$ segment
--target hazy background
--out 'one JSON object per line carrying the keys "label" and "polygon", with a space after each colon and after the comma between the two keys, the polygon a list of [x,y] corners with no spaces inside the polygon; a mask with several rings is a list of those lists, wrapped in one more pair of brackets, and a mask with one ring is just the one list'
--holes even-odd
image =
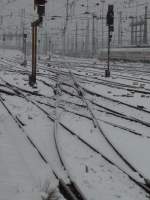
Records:
{"label": "hazy background", "polygon": [[[135,46],[150,45],[150,4],[149,0],[69,0],[68,9],[68,18],[66,32],[66,47],[68,52],[75,51],[87,53],[91,54],[93,46],[93,40],[94,42],[94,48],[96,52],[103,47],[107,47],[107,31],[106,20],[105,20],[107,12],[108,4],[114,4],[115,18],[115,31],[113,35],[112,44],[113,47],[125,47],[133,45]],[[0,0],[0,44],[4,45],[3,37],[6,36],[7,40],[5,40],[5,46],[12,45],[21,47],[22,43],[22,31],[26,32],[28,35],[28,44],[30,47],[31,39],[31,22],[37,17],[33,7],[33,0]],[[67,0],[48,0],[46,7],[46,14],[43,26],[39,30],[39,37],[41,53],[48,51],[48,43],[50,40],[54,51],[63,51],[63,33],[66,20],[66,4]],[[143,43],[144,23],[146,23],[147,33],[147,44]],[[134,42],[131,41],[131,32],[136,30],[136,38]],[[135,30],[131,30],[131,23],[137,23]],[[145,18],[146,6],[147,8],[147,20]],[[97,16],[96,17],[93,22],[93,15]],[[87,10],[89,14],[85,14]],[[143,23],[140,27],[139,23]]]}

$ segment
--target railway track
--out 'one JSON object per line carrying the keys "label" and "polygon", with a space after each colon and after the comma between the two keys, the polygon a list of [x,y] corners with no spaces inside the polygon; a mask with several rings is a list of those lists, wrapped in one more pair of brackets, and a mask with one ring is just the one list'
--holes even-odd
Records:
{"label": "railway track", "polygon": [[[74,67],[70,66],[70,69],[75,70],[78,72],[80,72],[77,75],[81,72],[85,72],[83,73],[88,74],[88,78],[89,78],[91,73],[91,76],[92,74],[91,79],[94,75],[97,80],[101,80],[104,81],[104,79],[99,79],[98,75],[103,73],[104,73],[104,69],[105,68],[101,68],[99,64],[99,67],[94,67],[97,65],[95,64],[85,64],[84,66],[80,65],[79,64],[75,62],[76,63],[71,62],[70,64],[74,64]],[[146,79],[146,80],[138,78],[138,77],[136,78],[132,76],[127,76],[126,74],[126,76],[119,73],[120,74],[116,74],[114,71],[118,72],[118,69],[112,69],[112,78],[114,74],[116,76],[119,77],[120,77],[127,80],[138,81],[140,81],[142,83],[148,83],[148,85],[150,80]],[[115,64],[117,63],[113,64],[112,63],[112,68],[118,67],[122,67],[122,65],[120,64]],[[131,69],[133,66],[129,65],[126,65],[122,68],[127,68]],[[135,68],[135,64],[134,62],[134,70],[137,71]],[[87,76],[83,76],[83,74],[81,75],[86,78],[87,78]],[[128,85],[123,85],[122,83],[122,86],[126,86],[127,87]],[[133,87],[134,90],[134,86],[130,86],[130,84],[129,87]],[[111,80],[110,82],[113,83]],[[95,70],[96,68],[96,72]],[[103,70],[103,71],[100,71],[102,70]],[[109,83],[109,81],[107,82]],[[116,82],[115,84],[117,84]],[[55,63],[54,64],[55,66]],[[64,64],[65,66],[65,63]],[[81,68],[81,71],[80,70]],[[120,73],[120,70],[119,71]]]}
{"label": "railway track", "polygon": [[[82,82],[84,83],[82,84],[90,83],[106,86],[109,88],[112,88],[120,90],[120,89],[128,92],[137,93],[145,95],[149,95],[150,93],[150,89],[146,88],[140,88],[142,87],[126,84],[120,83],[110,80],[106,80],[102,78],[98,77],[97,76],[93,78],[93,76],[90,77],[90,75],[85,75],[78,73],[74,71],[73,74],[77,76],[81,83]],[[48,70],[49,72],[54,74],[57,70],[57,74],[60,70],[60,69],[51,69],[49,68]],[[62,71],[62,69],[61,69],[61,73],[65,76],[67,76],[67,74],[66,70]],[[133,80],[137,81],[136,79]],[[67,69],[67,66],[66,67]]]}
{"label": "railway track", "polygon": [[[95,152],[99,154],[109,163],[110,163],[115,166],[124,173],[135,183],[139,186],[141,187],[149,193],[150,191],[149,187],[145,185],[144,184],[139,182],[127,173],[124,171],[118,166],[114,163],[102,153],[100,152],[92,146],[81,137],[73,131],[60,122],[59,121],[58,116],[55,121],[55,133],[56,135],[58,134],[57,131],[58,124],[59,124],[63,127],[69,132],[71,133],[69,134],[75,135],[80,141],[91,149]],[[93,113],[92,112],[89,107],[88,103],[86,102],[88,108],[92,116],[93,117],[89,119],[92,120],[95,127],[97,127],[98,126],[95,118],[94,117]],[[135,169],[120,155],[122,159],[126,162],[127,165],[130,165],[130,168],[135,171]],[[84,97],[81,95],[81,91],[79,91],[79,87],[77,87],[78,95]],[[58,107],[58,103],[57,103],[56,104],[56,115],[58,115],[57,112]],[[75,85],[77,86],[77,84],[75,81]],[[62,153],[59,150],[60,154]],[[54,137],[58,138],[57,137],[57,136]],[[140,176],[142,176],[141,173]],[[84,101],[85,103],[85,98]],[[57,101],[56,99],[56,103]],[[57,139],[55,140],[57,141]]]}
{"label": "railway track", "polygon": [[104,137],[107,142],[111,147],[124,162],[134,171],[138,173],[140,177],[142,177],[145,181],[147,189],[149,186],[148,182],[150,181],[147,182],[147,178],[142,174],[133,166],[128,161],[116,148],[107,137],[100,126],[94,113],[92,110],[92,108],[88,100],[85,98],[84,93],[78,82],[76,80],[70,70],[70,74],[73,80],[74,84],[75,87],[79,95],[87,106],[87,108],[89,111],[93,120],[94,127],[97,127],[99,130],[100,134]]}
{"label": "railway track", "polygon": [[[115,102],[115,103],[123,106],[129,109],[132,109],[133,111],[135,110],[138,111],[136,112],[141,111],[140,113],[150,113],[149,110],[148,110],[144,108],[145,107],[141,108],[137,106],[132,105],[118,100],[115,100],[115,98],[111,98],[92,91],[88,89],[83,86],[82,88],[86,91],[86,93],[90,94],[91,95],[97,96],[105,100],[107,100],[111,102]],[[123,113],[118,113],[116,112],[112,109],[109,110],[108,107],[107,109],[105,105],[103,108],[109,111],[119,115],[125,118],[132,121],[132,120],[135,121],[136,121],[147,126],[149,126],[149,123],[145,123],[144,120],[142,123],[142,120],[138,119],[137,119],[133,116],[130,117],[125,114],[124,116],[121,114]],[[141,92],[145,93],[144,91],[139,91],[137,92]],[[95,105],[99,106],[98,105],[98,104],[95,103]],[[63,72],[63,74],[67,76],[67,74],[64,74]],[[65,84],[69,86],[69,84],[66,84],[65,82]],[[132,91],[134,91],[133,88]],[[81,80],[83,79],[78,79]],[[93,103],[94,105],[94,102],[92,102]],[[78,77],[77,75],[76,77]],[[54,71],[53,72],[54,74]]]}
{"label": "railway track", "polygon": [[[82,63],[82,65],[78,65],[80,64],[72,61],[70,62],[76,66],[70,67],[70,68],[79,70],[80,72],[80,68],[87,73],[91,73],[94,74],[98,73],[99,75],[99,70],[104,70],[104,67],[101,68],[98,64],[96,64],[90,63],[92,64],[86,63]],[[150,80],[147,80],[146,78],[145,82],[143,78],[143,80],[137,78],[137,79],[134,77],[130,77],[123,75],[119,74],[118,76],[128,80],[139,81],[143,83],[149,83]],[[5,58],[1,61],[5,63],[5,64],[9,64],[5,61],[8,61],[12,63],[11,67],[16,67],[13,63],[19,64],[18,60],[16,59],[9,58]],[[60,60],[58,65],[58,61],[52,61],[48,63],[51,65],[58,66],[62,65],[62,67],[64,66],[66,61],[63,62],[61,61]],[[112,65],[113,68],[118,67],[116,68],[121,67],[123,66],[120,64],[114,63],[116,64],[112,64]],[[131,65],[124,65],[126,66],[122,67],[127,69],[127,68],[131,69],[133,66]],[[40,61],[39,65],[40,64],[46,64],[46,62],[44,61]],[[112,74],[114,74],[115,69],[114,68]],[[93,69],[97,69],[97,71],[93,71]],[[138,70],[136,70],[135,69],[135,67],[134,67],[135,72],[136,71]],[[86,69],[89,68],[89,70]],[[45,69],[47,70],[46,67]],[[135,65],[135,63],[133,64]],[[117,75],[116,73],[115,75]],[[22,70],[22,67],[21,68]],[[147,71],[146,72],[147,74]]]}
{"label": "railway track", "polygon": [[[4,101],[4,100],[0,95],[0,101],[1,103],[9,114],[10,116],[14,121],[17,125],[20,130],[21,128],[22,133],[25,134],[26,137],[29,142],[32,146],[38,153],[40,157],[44,163],[49,165],[50,169],[52,169],[53,172],[56,178],[59,182],[59,188],[61,192],[66,199],[73,200],[84,200],[86,199],[80,190],[76,185],[71,179],[72,178],[68,177],[69,179],[69,183],[66,184],[66,181],[65,181],[61,178],[57,172],[56,170],[51,167],[51,164],[47,158],[29,135],[28,136],[24,128],[24,125],[20,119],[13,114]],[[20,93],[19,97],[20,96],[26,100],[29,101],[35,106],[39,109],[44,113],[45,113],[47,117],[55,123],[55,119],[47,113],[39,106],[34,102],[25,97],[19,90],[16,94],[17,96],[19,92]],[[57,145],[56,144],[56,148],[58,153],[59,158],[61,161],[62,166],[65,170],[65,165],[63,164],[62,159],[59,153]],[[14,89],[16,93],[16,89],[12,88],[13,91]]]}
{"label": "railway track", "polygon": [[[149,123],[145,121],[139,119],[139,118],[137,119],[133,116],[128,116],[125,114],[123,114],[117,111],[117,112],[113,109],[110,108],[110,110],[108,107],[100,105],[97,103],[93,101],[92,100],[92,104],[93,104],[98,107],[98,109],[102,108],[106,111],[104,112],[109,112],[111,114],[116,116],[117,117],[121,117],[130,121],[134,121],[142,124],[149,127]],[[139,112],[139,108],[135,106],[119,101],[111,98],[109,98],[103,95],[91,91],[86,88],[82,87],[87,93],[92,95],[97,96],[105,100],[107,100],[111,102],[113,102],[117,104],[125,106],[128,109],[132,109],[134,110],[132,111],[137,110],[137,112]],[[140,113],[144,112],[145,113],[149,113],[149,111],[143,108],[144,109],[140,110]],[[67,76],[69,74],[65,73],[62,73],[63,76]],[[53,85],[47,84],[48,86],[52,87],[53,90]],[[40,79],[40,81],[42,81],[45,85],[46,83],[46,82]],[[65,90],[63,91],[67,92],[69,91]],[[58,70],[55,71],[58,73]],[[55,79],[52,80],[55,81]],[[54,71],[53,72],[54,74]],[[71,93],[70,94],[71,96]]]}
{"label": "railway track", "polygon": [[[101,153],[94,148],[80,137],[78,136],[68,128],[62,124],[61,125],[62,127],[66,129],[66,130],[70,132],[70,134],[75,135],[77,136],[80,141],[89,147],[95,152],[99,154],[104,158],[105,158],[106,161],[112,164],[118,168],[119,169],[120,169],[115,163],[111,163],[113,162],[111,161]],[[51,116],[50,116],[48,112],[47,112],[38,105],[37,103],[33,102],[31,103],[33,103],[44,112],[47,116],[48,117],[52,120],[55,121],[55,119]],[[121,171],[123,172],[133,181],[137,183],[139,186],[143,188],[148,192],[148,190],[143,186],[145,185],[140,184],[134,180],[134,178],[122,170]],[[39,150],[40,149],[36,149],[38,150],[40,155],[45,161],[46,163],[46,160],[42,154]],[[33,144],[35,143],[30,139],[29,139],[31,144],[35,147],[37,146]],[[19,123],[19,127],[20,126],[22,126],[22,124],[20,124],[20,120],[19,122],[17,120],[17,123]],[[22,97],[22,94],[20,92],[19,90],[19,92]],[[15,89],[13,88],[12,88],[13,90]],[[29,102],[29,99],[28,100]]]}
{"label": "railway track", "polygon": [[[121,117],[128,120],[133,121],[140,122],[141,124],[145,124],[143,125],[149,126],[149,124],[144,122],[137,119],[132,118],[134,117],[126,116],[125,114],[123,115],[122,113],[114,112],[114,110],[113,109],[109,109],[105,107],[107,106],[101,106],[97,103],[96,102],[92,102],[94,105],[99,107],[99,108],[101,107],[107,111],[105,112],[108,112],[112,114],[115,114],[116,116]],[[134,110],[135,108],[135,110],[139,111],[139,108],[136,107],[126,103],[112,99],[113,98],[109,98],[103,95],[101,95],[86,89],[86,88],[83,87],[84,90],[88,93],[95,96],[95,95],[104,99],[109,100],[116,103],[120,105],[123,105],[128,107]],[[142,109],[141,112],[144,112],[149,113],[149,111],[144,109]],[[66,73],[61,74],[65,76],[69,75]],[[42,81],[45,85],[46,83],[46,82],[41,80],[39,81]],[[47,85],[52,87],[53,90],[53,86],[49,84]],[[56,71],[57,73],[59,72],[57,71]],[[55,81],[55,80],[56,79],[52,80]],[[54,71],[53,72],[54,74]],[[71,93],[70,94],[71,96]]]}
{"label": "railway track", "polygon": [[[54,97],[51,98],[43,95],[41,94],[36,93],[16,87],[16,89],[18,89],[25,94],[29,95],[34,96],[34,99],[37,95],[38,99],[41,98],[41,100],[37,100],[38,103],[45,105],[49,107],[49,106],[54,108],[55,107],[51,104],[52,105],[43,102],[43,98],[47,100],[47,101],[52,100],[54,100]],[[116,123],[112,123],[102,120],[98,119],[101,121],[107,123],[105,124],[110,124],[115,127],[117,127],[121,129],[129,131],[129,132],[134,134],[137,135],[142,136],[142,134],[130,128],[125,127],[117,124]],[[88,116],[83,114],[79,114],[79,112],[75,112],[71,110],[67,110],[66,107],[61,106],[61,108],[65,110],[66,111],[71,112],[79,116],[79,115],[81,116],[89,119],[91,120],[93,119]],[[65,100],[65,104],[66,102],[69,106],[69,104],[76,105],[76,106],[81,108],[84,107],[86,107],[81,104],[78,104],[74,102],[73,103],[70,101]],[[10,95],[15,95],[15,93],[9,91],[8,93],[7,91],[3,89],[4,90],[0,90],[2,93]],[[100,105],[93,102],[93,104],[97,106],[97,110],[101,112],[104,112],[103,110],[100,110]],[[49,84],[44,81],[41,81],[45,84],[49,87],[52,87],[52,89],[55,87]],[[110,114],[114,115],[112,110],[110,111],[110,110],[105,112],[111,115]],[[72,93],[68,93],[64,90],[62,91],[68,94],[68,95],[72,95]],[[118,117],[122,117],[122,115],[118,114],[117,115]],[[11,87],[9,83],[7,82],[6,84],[10,87]],[[124,117],[126,119],[130,120],[130,118]],[[108,108],[106,109],[107,111],[108,109]],[[149,138],[149,136],[146,137]],[[42,80],[38,80],[40,81]],[[92,104],[92,101],[91,102]]]}
{"label": "railway track", "polygon": [[[129,121],[133,121],[133,122],[142,124],[143,125],[148,127],[150,126],[149,121],[146,121],[149,117],[149,111],[144,109],[139,109],[138,107],[122,102],[105,96],[89,90],[83,87],[81,88],[87,93],[91,95],[97,96],[101,98],[105,101],[106,100],[108,100],[108,102],[116,103],[116,105],[120,106],[120,105],[125,107],[125,109],[123,110],[127,111],[129,110],[131,114],[131,116],[126,113],[115,110],[112,108],[108,106],[106,108],[105,102],[104,105],[102,103],[100,104],[93,100],[89,100],[91,99],[89,97],[88,99],[93,105],[97,107],[97,111],[100,108],[104,109],[105,112],[109,112],[109,114],[111,114],[117,117],[125,119]],[[135,114],[132,115],[131,108],[134,112],[135,111],[141,115],[141,119],[137,116],[140,116],[136,114],[137,118],[134,116]],[[145,121],[143,121],[142,113],[147,113],[148,116],[146,118]],[[74,94],[68,92],[66,88],[65,90],[64,87],[62,90],[67,93],[75,96]],[[64,83],[61,84],[63,85],[67,85],[69,87],[73,87],[68,84]]]}
{"label": "railway track", "polygon": [[[80,94],[80,93],[79,92],[79,94]],[[95,120],[94,119],[94,121],[95,121]]]}
{"label": "railway track", "polygon": [[[138,87],[130,85],[117,83],[118,82],[110,81],[98,78],[97,77],[94,79],[91,77],[90,79],[88,74],[88,76],[86,75],[81,75],[77,73],[74,74],[77,76],[79,77],[77,78],[81,78],[81,81],[85,81],[85,83],[89,82],[98,84],[110,87],[115,88],[126,90],[130,92],[140,93],[143,94],[148,94],[146,95],[150,94],[150,89],[141,89]],[[22,70],[22,68],[17,70],[19,74],[20,73],[22,74],[25,75],[23,74],[28,74],[29,76],[29,71],[27,70]],[[48,78],[48,75],[43,73],[37,72],[37,75],[40,77],[44,76]],[[44,68],[46,70],[51,73],[55,73],[57,69],[53,70],[49,68],[48,69]],[[9,69],[9,71],[15,72],[16,74],[16,70]],[[60,72],[62,73],[67,76],[67,72]],[[40,69],[43,69],[43,67],[40,67]],[[52,79],[54,78],[52,77],[51,77]],[[14,67],[13,65],[12,67]],[[135,78],[134,80],[136,80]],[[58,70],[57,71],[58,73]]]}
{"label": "railway track", "polygon": [[[34,101],[29,98],[28,98],[24,95],[23,90],[19,90],[18,94],[23,97],[23,96],[27,98],[25,99],[31,102],[44,112],[47,116],[49,118],[55,123],[55,133],[57,132],[57,126],[56,124],[61,124],[61,126],[70,132],[70,134],[74,135],[83,143],[89,147],[94,151],[96,152],[105,158],[107,161],[115,166],[127,175],[128,175],[129,178],[145,190],[149,193],[150,192],[148,187],[144,184],[139,182],[135,179],[129,174],[122,169],[117,165],[114,163],[102,153],[98,151],[98,150],[88,143],[81,137],[80,137],[74,132],[70,130],[70,129],[60,122],[59,122],[47,112],[42,108],[41,103],[41,102]],[[79,98],[83,97],[82,93],[82,89],[79,85],[78,83],[74,84],[74,85],[76,89],[78,88],[77,92],[78,94],[78,98]],[[84,116],[86,117],[91,120],[92,120],[95,127],[97,127],[98,126],[96,121],[97,119],[91,111],[90,112],[91,116],[90,117]],[[18,90],[17,86],[15,89],[15,87],[11,89],[14,91],[14,92]],[[64,77],[69,74],[67,73],[63,73],[62,76],[64,76]],[[88,108],[90,106],[85,102],[86,98],[84,101],[84,104],[86,104]],[[43,97],[42,96],[42,95],[35,94],[35,95]],[[24,91],[27,95],[28,91]],[[66,92],[64,89],[63,92]],[[53,88],[52,84],[51,87]],[[49,86],[49,84],[46,85]],[[32,94],[33,93],[29,94],[32,95]],[[59,108],[61,107],[59,106],[58,106]],[[60,151],[59,149],[58,152]],[[56,80],[55,78],[54,80]],[[57,72],[58,74],[58,71]],[[81,92],[80,90],[81,89]],[[71,95],[71,92],[70,93]],[[61,108],[62,110],[62,107]],[[21,124],[20,125],[21,127]],[[32,141],[31,142],[32,144]],[[57,141],[56,142],[57,144]],[[34,146],[34,143],[33,144]],[[134,169],[133,170],[134,172]]]}

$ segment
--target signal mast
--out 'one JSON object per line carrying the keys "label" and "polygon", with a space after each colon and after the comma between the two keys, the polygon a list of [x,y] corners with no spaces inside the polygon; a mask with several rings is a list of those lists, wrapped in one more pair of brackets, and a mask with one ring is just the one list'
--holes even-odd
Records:
{"label": "signal mast", "polygon": [[37,30],[38,26],[40,26],[42,24],[44,15],[45,15],[45,5],[47,1],[45,0],[34,0],[34,11],[36,8],[36,11],[37,9],[38,19],[31,23],[32,29],[32,73],[29,77],[29,85],[33,87],[35,87],[36,81],[36,73],[37,57]]}

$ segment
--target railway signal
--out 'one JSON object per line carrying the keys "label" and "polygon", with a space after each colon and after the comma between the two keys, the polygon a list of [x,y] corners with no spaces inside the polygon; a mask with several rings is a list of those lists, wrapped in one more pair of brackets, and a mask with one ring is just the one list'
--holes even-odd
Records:
{"label": "railway signal", "polygon": [[40,26],[40,25],[43,21],[43,17],[45,14],[45,5],[47,1],[45,0],[34,0],[34,9],[37,9],[38,19],[36,21],[32,22],[31,27],[32,25],[32,73],[30,77],[29,75],[29,83],[31,87],[35,86],[36,82],[36,73],[37,57],[37,27]]}
{"label": "railway signal", "polygon": [[112,25],[113,27],[114,23],[114,6],[112,5],[108,5],[107,19],[107,26],[111,26]]}
{"label": "railway signal", "polygon": [[[42,16],[44,16],[45,12],[42,12],[42,11],[45,11],[45,5],[47,1],[46,0],[34,0],[34,9],[36,9],[37,8],[37,11],[39,15],[41,14]],[[42,14],[41,14],[42,13]]]}
{"label": "railway signal", "polygon": [[108,28],[108,58],[107,69],[105,71],[105,77],[110,77],[110,43],[112,39],[112,34],[114,30],[114,6],[112,5],[108,5],[107,19],[106,21]]}
{"label": "railway signal", "polygon": [[37,8],[37,13],[39,16],[39,18],[44,16],[45,14],[45,5],[47,1],[45,0],[34,0],[34,8]]}

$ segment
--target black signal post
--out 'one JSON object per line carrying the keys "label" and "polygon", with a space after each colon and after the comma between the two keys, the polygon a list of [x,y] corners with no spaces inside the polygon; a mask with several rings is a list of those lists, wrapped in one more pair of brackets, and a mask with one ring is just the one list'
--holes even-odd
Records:
{"label": "black signal post", "polygon": [[38,19],[35,21],[31,23],[32,29],[32,73],[29,77],[29,82],[30,86],[34,87],[36,83],[36,73],[37,57],[37,29],[39,25],[40,27],[40,23],[41,25],[43,21],[43,17],[45,14],[45,6],[46,0],[34,0],[34,9],[37,9]]}
{"label": "black signal post", "polygon": [[112,5],[108,5],[107,19],[108,33],[108,54],[107,69],[105,71],[105,77],[110,77],[110,43],[112,39],[112,34],[114,30],[114,6]]}
{"label": "black signal post", "polygon": [[27,64],[27,44],[26,46],[27,39],[27,35],[25,32],[23,35],[23,48],[24,56],[24,60],[22,64],[24,66],[28,65]]}

